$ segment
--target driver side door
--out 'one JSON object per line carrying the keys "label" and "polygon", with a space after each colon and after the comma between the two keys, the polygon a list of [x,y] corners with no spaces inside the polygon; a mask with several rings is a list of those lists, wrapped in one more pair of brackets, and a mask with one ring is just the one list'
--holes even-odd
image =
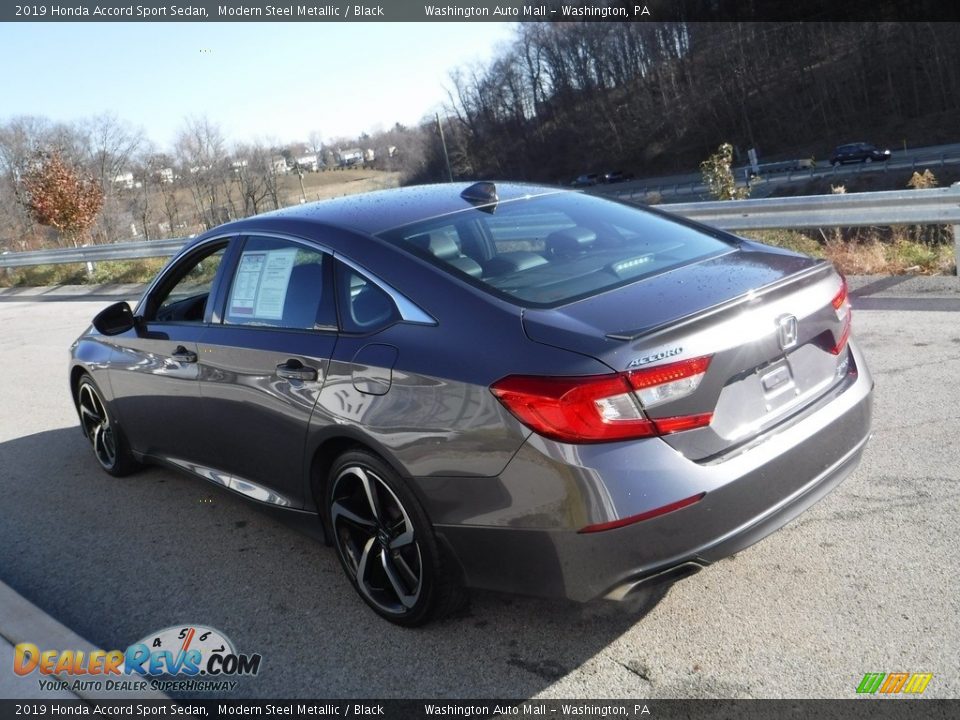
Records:
{"label": "driver side door", "polygon": [[222,267],[231,241],[227,238],[202,243],[165,271],[141,302],[136,311],[139,318],[137,328],[111,339],[115,344],[110,376],[115,408],[132,448],[137,452],[193,470],[204,443],[201,407],[197,341],[210,322]]}

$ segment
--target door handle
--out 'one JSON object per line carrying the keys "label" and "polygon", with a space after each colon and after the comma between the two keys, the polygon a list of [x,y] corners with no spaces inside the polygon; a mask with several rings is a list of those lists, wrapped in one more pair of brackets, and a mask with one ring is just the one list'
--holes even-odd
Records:
{"label": "door handle", "polygon": [[318,371],[314,368],[305,366],[299,361],[294,359],[290,359],[285,362],[276,366],[276,376],[290,380],[316,381],[318,377]]}
{"label": "door handle", "polygon": [[188,350],[182,346],[178,346],[171,355],[172,359],[184,363],[196,363],[198,358],[197,354],[195,352]]}

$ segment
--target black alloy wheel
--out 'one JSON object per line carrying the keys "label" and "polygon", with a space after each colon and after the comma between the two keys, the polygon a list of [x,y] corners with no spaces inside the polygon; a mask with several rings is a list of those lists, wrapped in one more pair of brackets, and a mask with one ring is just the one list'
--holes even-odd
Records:
{"label": "black alloy wheel", "polygon": [[106,405],[99,390],[90,376],[84,375],[77,385],[76,402],[83,434],[91,444],[95,457],[105,471],[115,476],[126,476],[141,467],[129,450],[121,430],[112,420]]}
{"label": "black alloy wheel", "polygon": [[358,593],[373,610],[386,619],[399,625],[415,626],[450,613],[462,603],[464,595],[447,570],[430,524],[415,497],[390,468],[379,458],[363,450],[354,450],[343,454],[334,464],[328,481],[327,515],[342,566]]}

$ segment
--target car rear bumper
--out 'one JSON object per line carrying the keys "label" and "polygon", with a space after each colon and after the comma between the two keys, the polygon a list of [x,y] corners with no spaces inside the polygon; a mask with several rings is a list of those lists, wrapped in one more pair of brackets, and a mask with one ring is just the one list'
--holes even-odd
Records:
{"label": "car rear bumper", "polygon": [[[663,442],[567,447],[533,436],[499,478],[490,478],[502,500],[502,509],[456,523],[436,523],[437,534],[461,563],[468,586],[585,601],[601,596],[620,600],[640,584],[683,576],[753,544],[789,522],[836,487],[857,466],[870,434],[873,382],[858,350],[851,344],[856,372],[835,396],[792,423],[733,456],[704,464],[689,461]],[[644,521],[602,532],[577,533],[585,525],[634,515],[705,492],[696,504]],[[524,504],[524,491],[547,500],[537,513]]]}

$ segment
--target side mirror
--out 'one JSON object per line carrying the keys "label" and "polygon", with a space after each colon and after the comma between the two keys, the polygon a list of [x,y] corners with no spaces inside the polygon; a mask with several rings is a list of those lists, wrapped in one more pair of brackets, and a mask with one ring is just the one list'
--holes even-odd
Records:
{"label": "side mirror", "polygon": [[109,306],[96,315],[93,320],[93,324],[97,331],[104,335],[111,336],[121,334],[134,328],[136,324],[132,310],[127,302],[119,302]]}

